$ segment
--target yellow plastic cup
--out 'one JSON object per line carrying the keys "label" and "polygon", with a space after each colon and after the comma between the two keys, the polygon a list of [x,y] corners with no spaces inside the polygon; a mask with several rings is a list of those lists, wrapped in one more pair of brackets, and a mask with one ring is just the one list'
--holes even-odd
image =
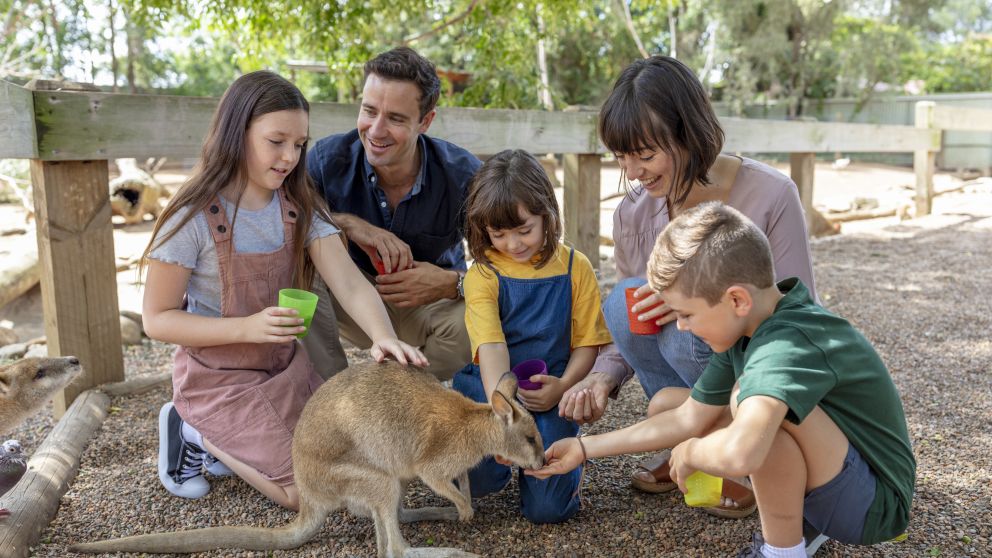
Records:
{"label": "yellow plastic cup", "polygon": [[316,294],[305,290],[288,288],[279,290],[279,296],[278,305],[281,307],[292,308],[296,309],[304,320],[303,326],[307,329],[300,333],[296,334],[296,338],[302,338],[307,335],[316,307],[318,298]]}
{"label": "yellow plastic cup", "polygon": [[687,491],[684,496],[685,501],[687,505],[695,507],[710,507],[719,505],[721,501],[723,479],[719,477],[713,476],[700,471],[696,471],[686,478],[686,483]]}

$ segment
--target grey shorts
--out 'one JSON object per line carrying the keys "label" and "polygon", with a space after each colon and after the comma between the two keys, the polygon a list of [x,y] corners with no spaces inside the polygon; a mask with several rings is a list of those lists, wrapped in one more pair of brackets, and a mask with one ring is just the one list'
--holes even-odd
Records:
{"label": "grey shorts", "polygon": [[838,475],[825,484],[816,488],[807,494],[804,501],[804,518],[816,530],[842,543],[849,544],[861,544],[864,525],[867,512],[875,497],[877,478],[861,454],[853,445],[849,443],[849,448],[841,471]]}

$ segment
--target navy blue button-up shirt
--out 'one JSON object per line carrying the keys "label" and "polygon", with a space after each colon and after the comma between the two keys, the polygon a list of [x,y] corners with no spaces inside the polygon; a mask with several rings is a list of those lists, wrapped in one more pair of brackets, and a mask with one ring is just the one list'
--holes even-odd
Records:
{"label": "navy blue button-up shirt", "polygon": [[[391,212],[374,170],[368,163],[357,129],[348,133],[329,136],[318,141],[307,154],[308,172],[333,212],[352,214],[378,227],[388,230],[409,245],[415,260],[432,263],[446,269],[466,270],[463,246],[464,207],[470,181],[481,162],[469,152],[451,143],[423,135],[418,137],[418,147],[421,151],[421,168],[413,188]],[[352,258],[359,267],[373,276],[376,272],[368,256],[356,244],[349,242],[349,250]]]}

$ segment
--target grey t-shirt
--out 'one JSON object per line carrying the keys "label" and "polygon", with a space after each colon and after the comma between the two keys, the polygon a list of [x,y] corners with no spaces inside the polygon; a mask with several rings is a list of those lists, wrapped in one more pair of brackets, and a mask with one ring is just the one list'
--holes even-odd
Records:
{"label": "grey t-shirt", "polygon": [[[187,290],[188,311],[200,315],[215,317],[221,316],[221,288],[218,263],[215,244],[210,233],[207,220],[202,211],[198,211],[174,236],[151,251],[150,258],[166,263],[176,264],[192,270]],[[233,233],[235,251],[241,253],[259,253],[275,251],[284,244],[284,233],[280,196],[274,195],[271,202],[261,210],[253,211],[242,208],[238,210]],[[338,233],[338,229],[315,214],[306,241],[307,246],[314,240]],[[162,238],[175,228],[188,211],[188,207],[181,209],[162,225],[157,238]],[[234,218],[235,206],[221,196],[221,202],[229,219]]]}

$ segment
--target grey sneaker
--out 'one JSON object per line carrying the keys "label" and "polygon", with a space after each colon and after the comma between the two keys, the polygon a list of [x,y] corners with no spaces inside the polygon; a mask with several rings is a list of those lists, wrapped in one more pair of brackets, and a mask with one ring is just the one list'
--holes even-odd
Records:
{"label": "grey sneaker", "polygon": [[805,549],[807,557],[812,558],[823,543],[831,539],[817,530],[805,520],[803,522],[803,534],[806,546]]}
{"label": "grey sneaker", "polygon": [[760,532],[754,532],[752,535],[752,540],[750,546],[741,550],[737,555],[737,558],[765,558],[761,551],[761,549],[764,544],[763,538]]}
{"label": "grey sneaker", "polygon": [[179,497],[195,499],[202,497],[209,492],[209,485],[202,473],[203,459],[206,453],[201,447],[184,439],[182,433],[183,422],[171,401],[161,407],[159,418],[159,443],[158,470],[160,481],[169,492]]}

